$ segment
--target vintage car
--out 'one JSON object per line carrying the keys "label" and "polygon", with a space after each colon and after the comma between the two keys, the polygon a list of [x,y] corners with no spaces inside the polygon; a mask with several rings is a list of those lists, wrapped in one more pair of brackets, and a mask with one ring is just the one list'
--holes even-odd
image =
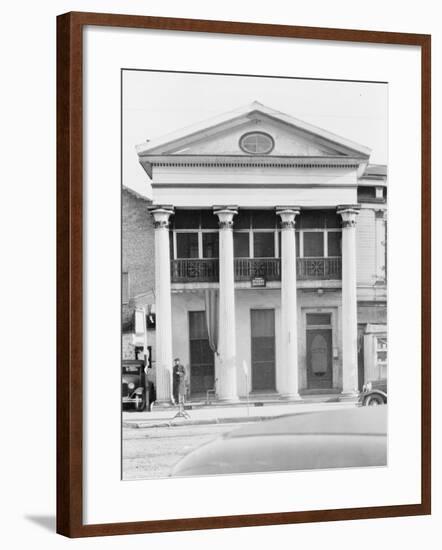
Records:
{"label": "vintage car", "polygon": [[124,360],[122,363],[122,403],[124,408],[132,407],[139,411],[143,411],[147,407],[149,411],[155,398],[155,389],[153,383],[147,380],[144,361],[140,360]]}
{"label": "vintage car", "polygon": [[387,380],[385,379],[381,379],[370,381],[364,385],[359,397],[359,403],[364,406],[374,406],[388,403],[387,402]]}
{"label": "vintage car", "polygon": [[352,407],[332,410],[285,415],[274,419],[249,423],[240,428],[233,430],[191,452],[176,464],[170,475],[176,477],[200,475],[231,474],[261,472],[360,467],[372,467],[387,466],[387,406],[373,408]]}

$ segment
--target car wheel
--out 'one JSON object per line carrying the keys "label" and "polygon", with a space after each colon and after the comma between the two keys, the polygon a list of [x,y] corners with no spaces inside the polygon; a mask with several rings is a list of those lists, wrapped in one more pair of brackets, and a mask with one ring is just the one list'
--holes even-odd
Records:
{"label": "car wheel", "polygon": [[370,395],[372,396],[368,396],[365,402],[365,405],[370,406],[376,406],[384,404],[384,401],[382,397],[378,395]]}

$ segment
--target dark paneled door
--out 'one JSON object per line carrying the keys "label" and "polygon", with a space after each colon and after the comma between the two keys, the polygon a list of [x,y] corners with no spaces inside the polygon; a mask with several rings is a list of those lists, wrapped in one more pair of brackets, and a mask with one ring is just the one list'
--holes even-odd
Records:
{"label": "dark paneled door", "polygon": [[259,309],[257,310],[251,310],[251,348],[252,370],[252,391],[275,391],[275,318],[273,309]]}
{"label": "dark paneled door", "polygon": [[199,394],[204,394],[209,389],[214,388],[214,354],[210,348],[205,315],[205,311],[191,311],[189,315],[190,358],[190,390],[192,395]]}
{"label": "dark paneled door", "polygon": [[332,329],[311,329],[307,331],[307,376],[309,389],[323,389],[332,388]]}

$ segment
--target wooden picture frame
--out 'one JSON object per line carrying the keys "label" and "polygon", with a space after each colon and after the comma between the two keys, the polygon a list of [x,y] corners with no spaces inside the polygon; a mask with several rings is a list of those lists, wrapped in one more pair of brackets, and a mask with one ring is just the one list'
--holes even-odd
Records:
{"label": "wooden picture frame", "polygon": [[[430,90],[431,36],[416,34],[218,21],[211,21],[94,13],[72,12],[59,16],[57,22],[57,532],[68,537],[78,537],[251,526],[419,515],[430,514],[431,482],[431,420],[430,416],[431,402],[430,342],[431,326],[430,310],[431,288],[430,226],[431,222],[430,184],[431,170],[430,105]],[[421,502],[417,504],[240,515],[97,524],[83,524],[83,279],[83,117],[83,30],[86,26],[113,27],[167,31],[291,38],[352,43],[409,45],[421,48],[421,138],[422,255],[421,274],[422,278],[421,375]]]}

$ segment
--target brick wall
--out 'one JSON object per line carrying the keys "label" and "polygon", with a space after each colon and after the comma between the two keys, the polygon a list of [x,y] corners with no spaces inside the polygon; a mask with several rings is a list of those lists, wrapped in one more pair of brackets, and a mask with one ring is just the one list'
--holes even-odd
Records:
{"label": "brick wall", "polygon": [[154,247],[154,236],[153,219],[148,210],[151,201],[137,196],[127,189],[123,189],[122,194],[122,271],[128,273],[129,279],[129,303],[123,305],[123,332],[130,332],[134,330],[132,326],[134,306],[133,298],[138,295],[154,291],[155,280]]}
{"label": "brick wall", "polygon": [[131,360],[136,359],[135,352],[135,348],[132,342],[132,335],[127,333],[128,334],[123,334],[122,343],[122,359],[125,360]]}

